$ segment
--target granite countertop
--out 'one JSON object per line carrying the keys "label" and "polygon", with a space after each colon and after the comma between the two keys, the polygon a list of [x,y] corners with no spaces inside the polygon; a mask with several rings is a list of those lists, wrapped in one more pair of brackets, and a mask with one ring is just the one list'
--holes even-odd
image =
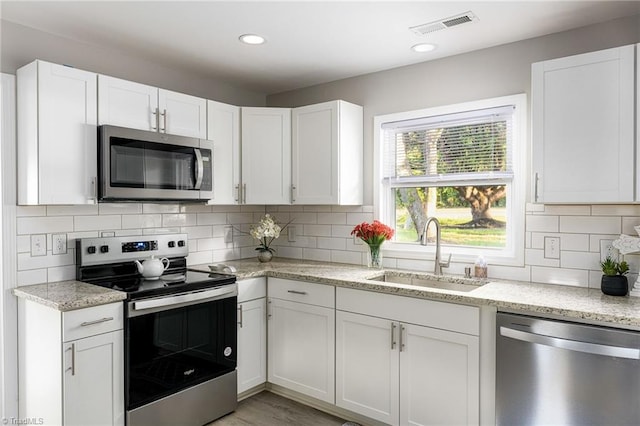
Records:
{"label": "granite countertop", "polygon": [[78,281],[71,280],[58,282],[31,285],[18,287],[13,289],[13,295],[24,298],[28,300],[36,302],[63,312],[105,304],[122,301],[128,297],[126,293]]}
{"label": "granite countertop", "polygon": [[[618,297],[605,295],[598,289],[525,282],[490,281],[474,290],[467,292],[430,288],[407,284],[398,284],[369,280],[374,277],[381,275],[383,271],[370,269],[360,266],[335,263],[307,261],[279,258],[263,265],[254,259],[224,262],[236,268],[236,275],[239,280],[254,277],[265,276],[322,283],[338,286],[427,299],[447,301],[478,306],[483,305],[493,306],[500,310],[513,311],[591,323],[600,323],[620,327],[640,330],[640,297]],[[207,264],[191,266],[189,268],[205,271],[210,271]],[[415,271],[393,271],[398,274],[417,275]],[[465,278],[455,277],[454,281],[464,282]],[[418,274],[437,279],[429,274]]]}

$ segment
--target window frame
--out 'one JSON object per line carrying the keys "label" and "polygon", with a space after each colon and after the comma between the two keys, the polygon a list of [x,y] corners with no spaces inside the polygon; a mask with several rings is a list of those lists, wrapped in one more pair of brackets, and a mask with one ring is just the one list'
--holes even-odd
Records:
{"label": "window frame", "polygon": [[[509,194],[507,200],[507,221],[508,225],[507,246],[501,249],[485,247],[442,246],[443,257],[452,254],[451,263],[473,263],[478,256],[482,254],[489,264],[512,266],[524,266],[525,242],[525,218],[527,167],[525,154],[529,145],[527,135],[527,94],[518,94],[402,112],[374,116],[374,161],[373,165],[374,187],[374,216],[387,225],[395,216],[392,212],[395,207],[395,199],[391,198],[392,188],[383,183],[384,152],[384,135],[383,124],[387,123],[496,107],[510,105],[515,107],[512,118],[512,154],[513,178],[509,186]],[[401,243],[389,241],[382,246],[387,257],[423,260],[434,260],[435,248],[433,244],[425,246],[415,243]]]}

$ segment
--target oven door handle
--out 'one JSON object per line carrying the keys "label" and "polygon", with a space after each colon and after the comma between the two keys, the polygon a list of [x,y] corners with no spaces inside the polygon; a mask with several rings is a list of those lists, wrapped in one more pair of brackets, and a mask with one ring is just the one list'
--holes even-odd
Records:
{"label": "oven door handle", "polygon": [[195,184],[194,189],[199,190],[202,184],[204,172],[204,164],[202,155],[200,149],[194,147],[194,151],[196,158],[196,180]]}
{"label": "oven door handle", "polygon": [[214,300],[231,297],[237,294],[237,290],[235,286],[230,288],[228,287],[209,290],[199,292],[187,293],[173,296],[147,300],[137,301],[133,302],[133,311],[139,311],[156,308],[169,307],[190,302],[201,301],[205,299]]}

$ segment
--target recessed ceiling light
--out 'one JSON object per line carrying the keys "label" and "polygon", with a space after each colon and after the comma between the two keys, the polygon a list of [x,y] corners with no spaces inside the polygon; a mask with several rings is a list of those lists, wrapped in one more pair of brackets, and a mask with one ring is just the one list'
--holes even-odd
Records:
{"label": "recessed ceiling light", "polygon": [[246,44],[255,45],[259,45],[265,43],[265,39],[261,36],[254,34],[244,34],[239,37],[240,41]]}
{"label": "recessed ceiling light", "polygon": [[413,51],[421,53],[428,52],[433,50],[437,47],[435,45],[427,43],[421,43],[413,46],[411,48]]}

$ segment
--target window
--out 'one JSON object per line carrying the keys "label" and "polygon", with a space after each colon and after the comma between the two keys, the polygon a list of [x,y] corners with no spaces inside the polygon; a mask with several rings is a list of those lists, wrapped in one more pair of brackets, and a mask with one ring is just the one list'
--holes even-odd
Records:
{"label": "window", "polygon": [[[376,179],[379,185],[376,204],[379,218],[397,230],[394,239],[387,249],[423,253],[432,249],[421,245],[420,240],[428,217],[434,216],[441,222],[441,242],[448,252],[457,254],[453,259],[464,260],[465,255],[476,257],[480,253],[502,264],[522,264],[524,248],[524,177],[525,167],[522,160],[526,139],[523,132],[525,121],[525,94],[449,106],[376,117]],[[430,227],[428,234],[429,239],[435,228]]]}

